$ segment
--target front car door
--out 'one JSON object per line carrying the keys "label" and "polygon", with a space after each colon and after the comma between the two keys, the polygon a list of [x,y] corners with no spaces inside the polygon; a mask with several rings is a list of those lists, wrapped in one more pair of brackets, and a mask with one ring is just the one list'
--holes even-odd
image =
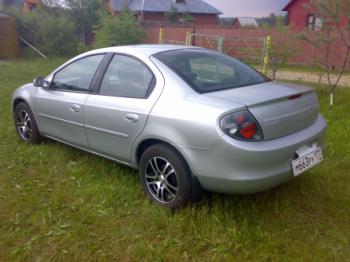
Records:
{"label": "front car door", "polygon": [[154,104],[160,95],[164,85],[164,80],[158,69],[148,60],[147,64],[136,58],[125,55],[117,54],[112,57],[109,65],[101,81],[100,87],[97,93],[90,96],[87,100],[84,107],[85,117],[85,126],[90,148],[94,151],[121,161],[128,163],[130,159],[130,155],[133,143],[135,139],[143,130],[150,112]]}
{"label": "front car door", "polygon": [[91,84],[95,74],[99,67],[105,55],[103,54],[98,54],[81,58],[72,62],[55,72],[52,78],[51,84],[49,90],[39,88],[35,103],[38,125],[42,134],[77,146],[87,147],[88,145],[84,127],[84,104],[93,89]]}

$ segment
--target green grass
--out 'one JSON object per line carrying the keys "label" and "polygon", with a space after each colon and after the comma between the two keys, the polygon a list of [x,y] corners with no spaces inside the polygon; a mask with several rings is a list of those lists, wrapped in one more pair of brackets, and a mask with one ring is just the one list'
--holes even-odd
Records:
{"label": "green grass", "polygon": [[322,110],[328,122],[326,159],[324,163],[291,182],[269,191],[257,195],[243,196],[213,194],[205,196],[202,201],[175,213],[149,203],[142,191],[135,171],[112,162],[54,142],[45,142],[39,145],[30,145],[19,141],[13,127],[10,102],[12,93],[15,88],[39,75],[44,75],[61,63],[62,59],[48,60],[14,61],[0,64],[0,261],[117,261],[164,260],[177,261],[185,260],[204,261],[247,261],[347,261],[350,256],[350,102],[350,89],[339,90],[336,95],[336,106],[329,108],[327,93],[322,87],[318,87]]}

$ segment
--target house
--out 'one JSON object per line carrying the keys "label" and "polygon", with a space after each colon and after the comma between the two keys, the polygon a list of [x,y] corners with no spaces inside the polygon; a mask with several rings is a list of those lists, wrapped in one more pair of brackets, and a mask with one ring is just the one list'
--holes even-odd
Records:
{"label": "house", "polygon": [[40,0],[0,0],[2,3],[4,9],[8,8],[15,7],[22,10],[23,11],[30,11],[34,9],[38,5],[38,1]]}
{"label": "house", "polygon": [[237,19],[234,17],[219,17],[218,21],[219,25],[224,26],[232,26],[234,22]]}
{"label": "house", "polygon": [[223,13],[222,12],[202,0],[109,0],[107,3],[107,7],[110,13],[117,15],[121,10],[125,6],[135,13],[137,17],[140,21],[148,21],[165,22],[166,18],[165,14],[167,13],[174,7],[176,8],[178,13],[188,13],[192,16],[194,24],[216,24],[217,22],[218,15]]}
{"label": "house", "polygon": [[239,29],[237,28],[248,27],[258,27],[258,23],[256,19],[255,18],[247,17],[239,17],[235,19],[234,19],[233,23],[233,27]]}
{"label": "house", "polygon": [[[314,31],[321,30],[323,23],[322,19],[313,14],[312,9],[310,6],[312,0],[290,0],[286,6],[281,10],[288,12],[288,24],[297,29],[302,30],[306,28],[309,30]],[[343,17],[341,21],[341,26],[348,26],[349,22],[349,18]]]}

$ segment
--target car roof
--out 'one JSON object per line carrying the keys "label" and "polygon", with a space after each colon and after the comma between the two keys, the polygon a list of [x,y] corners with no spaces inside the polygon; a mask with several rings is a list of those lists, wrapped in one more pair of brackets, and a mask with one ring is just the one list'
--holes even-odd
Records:
{"label": "car roof", "polygon": [[155,54],[167,51],[183,49],[202,49],[200,48],[191,46],[181,45],[147,45],[143,44],[145,45],[135,45],[123,46],[111,47],[93,50],[84,54],[92,54],[104,52],[123,53],[142,56],[151,56]]}

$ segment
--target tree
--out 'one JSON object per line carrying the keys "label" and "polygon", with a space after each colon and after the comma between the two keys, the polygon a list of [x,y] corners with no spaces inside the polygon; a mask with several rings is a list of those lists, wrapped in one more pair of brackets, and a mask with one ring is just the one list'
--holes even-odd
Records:
{"label": "tree", "polygon": [[169,11],[165,13],[166,20],[170,22],[177,22],[178,20],[178,8],[177,10],[176,6],[172,5]]}
{"label": "tree", "polygon": [[181,14],[179,21],[183,23],[193,23],[194,21],[194,19],[189,12],[185,12]]}
{"label": "tree", "polygon": [[268,27],[267,30],[268,34],[273,36],[272,43],[271,47],[269,51],[270,61],[271,78],[274,79],[276,78],[276,75],[279,69],[284,66],[289,62],[291,58],[295,56],[300,52],[299,48],[296,43],[297,37],[296,33],[292,30],[290,26],[284,26],[284,17],[276,17],[275,25],[272,27]]}
{"label": "tree", "polygon": [[179,13],[177,7],[173,5],[172,5],[169,11],[165,13],[165,17],[167,21],[172,22],[188,23],[192,23],[194,20],[194,19],[188,11],[181,13]]}
{"label": "tree", "polygon": [[[349,38],[350,34],[349,25],[345,26],[342,25],[342,19],[350,19],[350,0],[312,0],[311,3],[308,7],[317,18],[321,19],[322,23],[322,28],[318,28],[319,30],[311,34],[309,32],[305,32],[300,35],[300,38],[314,46],[319,52],[318,62],[323,69],[325,70],[327,78],[330,97],[330,105],[334,105],[334,93],[342,77],[350,59],[350,40]],[[334,61],[337,61],[339,66],[339,71],[335,73],[334,70]],[[340,43],[345,47],[343,48],[339,48],[335,47]],[[336,74],[334,79],[332,79],[332,74]]]}
{"label": "tree", "polygon": [[142,28],[138,23],[135,17],[133,12],[126,8],[123,8],[120,13],[116,16],[112,16],[108,14],[104,13],[100,13],[100,19],[101,23],[98,29],[94,31],[95,33],[95,46],[98,47],[114,46],[119,45],[137,44],[142,42],[146,35],[145,31]]}
{"label": "tree", "polygon": [[263,27],[273,27],[281,25],[286,25],[286,16],[278,15],[274,15],[276,14],[272,13],[267,17],[257,18],[257,22]]}
{"label": "tree", "polygon": [[76,32],[84,44],[86,43],[88,36],[93,32],[93,27],[99,23],[99,14],[103,9],[102,0],[65,0],[65,5],[69,8],[67,9],[71,19],[75,25],[76,29]]}

